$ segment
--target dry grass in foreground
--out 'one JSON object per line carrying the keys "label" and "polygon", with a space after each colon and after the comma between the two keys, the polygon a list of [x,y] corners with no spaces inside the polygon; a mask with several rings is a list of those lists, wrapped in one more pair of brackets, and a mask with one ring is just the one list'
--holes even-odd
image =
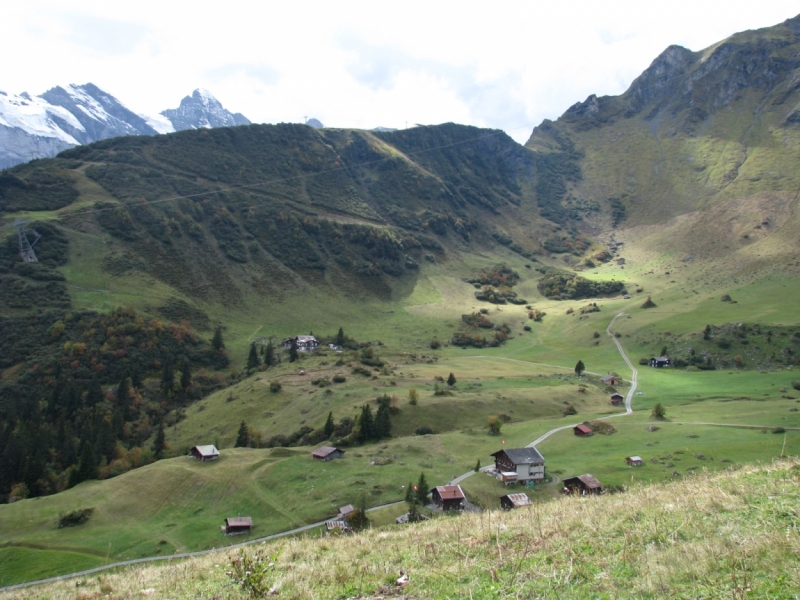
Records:
{"label": "dry grass in foreground", "polygon": [[[454,516],[416,525],[373,530],[351,537],[293,539],[243,550],[249,557],[258,552],[278,557],[261,583],[274,597],[300,599],[343,598],[663,598],[797,598],[800,583],[800,460],[795,458],[764,466],[753,466],[713,475],[703,474],[675,482],[635,487],[624,493],[592,498],[567,498],[512,512]],[[226,576],[236,551],[223,552],[174,564],[127,569],[95,577],[82,578],[0,594],[0,598],[204,598],[233,599],[253,597]],[[400,590],[393,584],[403,570],[411,582]]]}

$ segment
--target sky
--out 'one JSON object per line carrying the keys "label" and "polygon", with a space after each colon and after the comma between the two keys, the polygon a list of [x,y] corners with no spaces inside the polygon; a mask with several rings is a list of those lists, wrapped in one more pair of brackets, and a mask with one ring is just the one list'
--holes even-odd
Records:
{"label": "sky", "polygon": [[501,129],[523,144],[543,118],[555,119],[572,105],[591,95],[619,95],[668,45],[677,44],[699,51],[739,31],[775,25],[800,13],[798,2],[778,0],[741,1],[737,0],[559,1],[383,1],[221,1],[27,0],[5,4],[0,23],[0,91],[39,94],[57,85],[93,83],[138,113],[153,114],[175,107],[196,88],[207,88],[229,111],[240,112],[256,123],[301,122],[314,116],[328,127],[403,127],[451,122]]}

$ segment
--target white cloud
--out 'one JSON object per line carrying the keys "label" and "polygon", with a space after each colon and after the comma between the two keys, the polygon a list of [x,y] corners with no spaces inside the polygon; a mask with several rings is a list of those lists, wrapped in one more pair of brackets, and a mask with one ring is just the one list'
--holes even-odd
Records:
{"label": "white cloud", "polygon": [[601,3],[579,0],[570,3],[514,0],[493,4],[473,1],[407,2],[403,3],[351,2],[206,2],[183,3],[146,0],[131,2],[27,0],[4,7],[4,34],[0,39],[0,51],[5,58],[0,90],[39,93],[57,84],[93,82],[139,112],[156,113],[175,106],[196,87],[207,87],[230,111],[241,112],[255,122],[301,121],[304,116],[316,116],[328,126],[365,128],[451,121],[502,129],[522,142],[543,118],[557,118],[567,107],[591,94],[619,94],[669,44],[680,44],[697,51],[739,30],[773,25],[795,15],[796,4],[783,0],[763,0],[757,4],[717,0],[637,2],[622,0]]}

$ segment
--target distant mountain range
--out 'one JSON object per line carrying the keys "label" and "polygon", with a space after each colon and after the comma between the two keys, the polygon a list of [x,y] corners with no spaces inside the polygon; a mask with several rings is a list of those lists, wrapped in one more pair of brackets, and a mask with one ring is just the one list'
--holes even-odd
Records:
{"label": "distant mountain range", "polygon": [[189,129],[197,129],[251,124],[241,113],[231,113],[207,90],[198,89],[183,99],[177,109],[168,109],[155,116],[137,114],[117,99],[91,83],[81,85],[57,86],[38,96],[31,96],[25,93],[18,95],[0,91],[0,169],[37,158],[51,157],[68,148],[109,138],[128,135],[153,135]]}

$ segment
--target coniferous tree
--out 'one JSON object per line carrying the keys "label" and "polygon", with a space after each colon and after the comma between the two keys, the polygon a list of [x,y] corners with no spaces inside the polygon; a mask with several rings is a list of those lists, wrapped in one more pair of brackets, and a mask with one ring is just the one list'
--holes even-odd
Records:
{"label": "coniferous tree", "polygon": [[186,392],[190,388],[192,383],[191,370],[191,366],[188,360],[184,359],[181,366],[181,377],[180,384],[182,391]]}
{"label": "coniferous tree", "polygon": [[388,404],[382,403],[379,407],[375,417],[374,430],[374,436],[377,441],[385,438],[391,437],[391,431],[392,427],[390,411]]}
{"label": "coniferous tree", "polygon": [[225,348],[225,345],[223,339],[222,332],[222,328],[221,326],[216,329],[213,337],[211,342],[213,349],[219,351]]}
{"label": "coniferous tree", "polygon": [[418,481],[415,492],[416,493],[417,503],[422,506],[425,506],[427,503],[427,499],[429,491],[429,486],[425,477],[424,472],[422,472]]}
{"label": "coniferous tree", "polygon": [[456,378],[452,372],[451,372],[447,380],[447,384],[451,387],[455,385],[457,381]]}
{"label": "coniferous tree", "polygon": [[581,359],[579,360],[576,365],[574,370],[576,374],[576,375],[580,377],[583,371],[585,371],[585,366]]}
{"label": "coniferous tree", "polygon": [[130,386],[127,374],[124,372],[116,391],[117,402],[119,406],[123,407],[123,409],[127,409],[130,403]]}
{"label": "coniferous tree", "polygon": [[335,344],[339,346],[343,346],[345,341],[345,338],[344,334],[343,329],[344,328],[340,327],[337,334]]}
{"label": "coniferous tree", "polygon": [[165,362],[162,371],[161,388],[163,392],[168,393],[173,389],[174,385],[174,370],[173,366],[171,362]]}
{"label": "coniferous tree", "polygon": [[102,402],[104,398],[103,390],[96,376],[94,376],[90,381],[84,404],[88,407],[93,407]]}
{"label": "coniferous tree", "polygon": [[366,496],[363,491],[359,496],[355,504],[353,511],[347,515],[346,519],[351,528],[355,531],[363,530],[369,526],[369,520],[366,515],[367,501]]}
{"label": "coniferous tree", "polygon": [[275,363],[274,348],[272,341],[273,340],[269,340],[267,345],[264,351],[264,364],[268,367],[272,366]]}
{"label": "coniferous tree", "polygon": [[414,488],[413,482],[409,482],[407,487],[406,494],[404,499],[406,503],[411,504],[412,502],[416,503],[416,494]]}
{"label": "coniferous tree", "polygon": [[289,353],[289,358],[290,362],[294,362],[299,358],[298,352],[296,338],[292,338]]}
{"label": "coniferous tree", "polygon": [[87,440],[83,446],[76,477],[76,483],[79,483],[88,480],[97,478],[98,472],[96,459],[91,445]]}
{"label": "coniferous tree", "polygon": [[249,447],[250,443],[250,437],[249,430],[244,420],[243,420],[238,431],[237,438],[235,443],[235,447]]}
{"label": "coniferous tree", "polygon": [[332,412],[329,412],[326,422],[324,426],[324,434],[326,439],[329,439],[335,430],[335,426],[334,421],[332,416]]}
{"label": "coniferous tree", "polygon": [[375,438],[374,420],[372,414],[370,406],[366,403],[362,408],[359,420],[360,430],[360,437],[359,442],[363,443]]}
{"label": "coniferous tree", "polygon": [[248,357],[247,366],[247,370],[256,369],[260,366],[260,360],[255,343],[251,343]]}
{"label": "coniferous tree", "polygon": [[154,442],[153,443],[152,448],[154,455],[157,460],[160,460],[163,456],[166,449],[166,445],[165,434],[163,424],[163,420],[159,425]]}

